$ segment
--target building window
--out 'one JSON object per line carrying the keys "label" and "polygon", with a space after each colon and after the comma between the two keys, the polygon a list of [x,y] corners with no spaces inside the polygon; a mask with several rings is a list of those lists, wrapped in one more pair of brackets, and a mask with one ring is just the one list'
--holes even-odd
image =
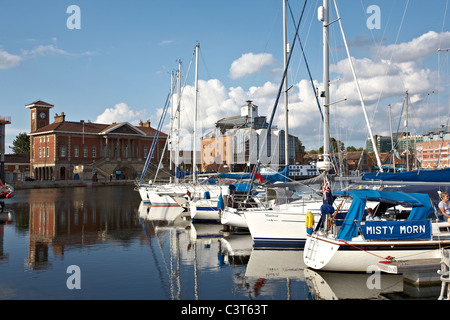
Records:
{"label": "building window", "polygon": [[96,158],[96,148],[94,145],[92,148],[92,157],[95,158]]}
{"label": "building window", "polygon": [[48,159],[49,155],[49,148],[48,147],[44,149],[46,149],[46,156]]}
{"label": "building window", "polygon": [[42,158],[42,148],[39,148],[39,158]]}
{"label": "building window", "polygon": [[74,147],[74,157],[77,158],[79,157],[79,147],[80,146],[76,145]]}
{"label": "building window", "polygon": [[60,148],[60,157],[65,158],[67,155],[67,149],[65,145],[62,145]]}
{"label": "building window", "polygon": [[86,158],[88,157],[88,148],[89,147],[85,146],[83,148],[83,157]]}

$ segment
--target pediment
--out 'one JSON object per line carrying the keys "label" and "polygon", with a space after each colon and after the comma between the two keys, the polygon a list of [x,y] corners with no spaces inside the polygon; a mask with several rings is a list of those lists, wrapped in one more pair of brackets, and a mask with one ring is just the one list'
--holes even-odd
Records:
{"label": "pediment", "polygon": [[127,122],[122,122],[124,123],[118,123],[112,124],[106,128],[100,133],[103,134],[109,134],[128,135],[141,135],[145,136],[145,133],[134,126]]}

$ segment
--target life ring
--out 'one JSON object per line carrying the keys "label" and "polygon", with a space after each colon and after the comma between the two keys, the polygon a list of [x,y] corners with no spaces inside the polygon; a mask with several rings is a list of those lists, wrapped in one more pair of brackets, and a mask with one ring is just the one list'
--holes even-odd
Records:
{"label": "life ring", "polygon": [[313,227],[314,220],[314,216],[313,216],[312,212],[308,211],[306,217],[305,224],[307,229],[312,229]]}

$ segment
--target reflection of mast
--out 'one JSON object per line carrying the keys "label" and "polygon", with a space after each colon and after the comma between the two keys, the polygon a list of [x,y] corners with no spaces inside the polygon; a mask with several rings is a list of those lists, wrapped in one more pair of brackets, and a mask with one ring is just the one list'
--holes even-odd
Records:
{"label": "reflection of mast", "polygon": [[5,156],[5,128],[6,124],[10,124],[11,122],[11,118],[9,117],[2,117],[0,114],[0,179],[4,184],[5,180],[4,168]]}

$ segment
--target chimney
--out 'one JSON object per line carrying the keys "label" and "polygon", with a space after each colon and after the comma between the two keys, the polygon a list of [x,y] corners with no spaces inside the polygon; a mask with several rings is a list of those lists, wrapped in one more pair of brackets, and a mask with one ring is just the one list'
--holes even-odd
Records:
{"label": "chimney", "polygon": [[150,128],[151,123],[150,120],[147,120],[145,123],[140,120],[139,125],[139,127],[145,127]]}
{"label": "chimney", "polygon": [[63,111],[61,114],[62,115],[57,115],[59,114],[55,113],[54,120],[55,123],[64,122],[65,120],[65,115]]}

